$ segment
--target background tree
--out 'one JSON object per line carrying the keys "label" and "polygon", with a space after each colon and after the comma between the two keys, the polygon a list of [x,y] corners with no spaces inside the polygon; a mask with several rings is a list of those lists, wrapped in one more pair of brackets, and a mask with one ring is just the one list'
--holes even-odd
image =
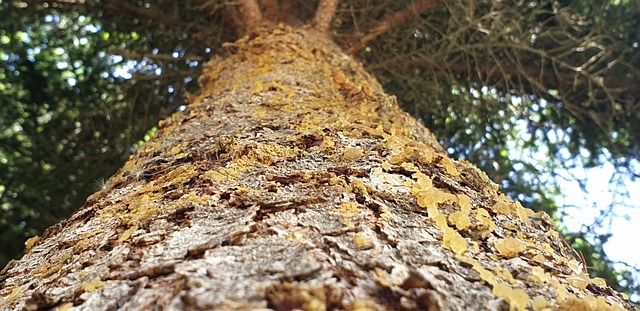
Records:
{"label": "background tree", "polygon": [[[342,1],[330,26],[334,40],[362,60],[366,68],[375,73],[389,93],[398,94],[401,105],[424,122],[434,132],[453,157],[471,160],[502,186],[505,192],[532,208],[560,217],[554,202],[555,184],[536,178],[543,172],[553,174],[575,160],[594,166],[607,161],[614,163],[620,174],[637,178],[638,139],[637,87],[638,71],[637,3],[599,1],[441,1]],[[236,3],[222,1],[150,2],[104,1],[81,3],[64,1],[2,1],[2,48],[0,121],[3,125],[0,155],[2,162],[2,207],[3,245],[12,245],[4,261],[21,251],[23,240],[73,212],[95,188],[92,181],[109,176],[119,167],[157,121],[183,105],[184,91],[197,91],[196,81],[203,61],[214,55],[225,57],[234,49],[222,43],[235,41],[246,29]],[[637,288],[628,271],[612,272],[602,250],[602,240],[594,239],[585,244],[589,231],[567,235],[580,244],[593,273],[620,284],[629,292]],[[295,24],[312,18],[318,3],[314,1],[283,1],[279,1],[281,10],[270,9],[275,1],[262,1],[266,17]],[[538,163],[520,156],[543,145],[548,161]]]}

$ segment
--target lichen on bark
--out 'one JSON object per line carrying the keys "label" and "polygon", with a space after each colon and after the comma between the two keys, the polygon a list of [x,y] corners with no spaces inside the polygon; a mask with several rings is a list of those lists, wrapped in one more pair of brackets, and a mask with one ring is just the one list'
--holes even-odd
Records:
{"label": "lichen on bark", "polygon": [[129,160],[125,167],[68,220],[47,230],[40,239],[30,241],[28,254],[5,269],[0,279],[3,309],[65,308],[76,307],[93,310],[166,308],[173,309],[255,309],[470,310],[477,309],[508,310],[587,307],[600,310],[633,307],[599,280],[591,280],[545,214],[537,214],[506,198],[494,183],[468,162],[449,159],[432,134],[399,108],[394,97],[387,94],[371,75],[324,36],[314,35],[314,29],[260,28],[227,48],[236,51],[231,57],[208,65],[200,79],[201,94],[192,96],[188,109],[160,123],[158,134]]}

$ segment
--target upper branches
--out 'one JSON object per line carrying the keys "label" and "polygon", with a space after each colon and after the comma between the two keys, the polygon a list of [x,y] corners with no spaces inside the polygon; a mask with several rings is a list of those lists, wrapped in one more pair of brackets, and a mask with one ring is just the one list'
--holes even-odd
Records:
{"label": "upper branches", "polygon": [[[256,0],[237,0],[240,12],[243,18],[244,23],[248,29],[253,29],[265,23],[277,23],[289,20],[296,20],[299,18],[293,16],[295,7],[291,5],[291,1],[285,2],[281,5],[277,0],[262,0],[262,11]],[[320,0],[318,7],[316,8],[315,15],[312,22],[315,29],[321,34],[328,37],[332,20],[340,0]]]}
{"label": "upper branches", "polygon": [[[596,160],[605,149],[615,156],[634,159],[640,156],[637,145],[640,140],[637,128],[640,120],[635,112],[640,105],[637,82],[640,77],[640,65],[634,45],[637,40],[633,36],[637,27],[635,19],[613,18],[596,19],[594,14],[584,14],[582,9],[573,7],[559,7],[556,1],[525,1],[518,5],[505,5],[489,0],[473,2],[474,6],[462,1],[447,1],[442,3],[441,9],[388,30],[376,40],[368,41],[369,52],[362,54],[370,69],[375,71],[391,92],[401,94],[407,106],[425,116],[480,110],[483,115],[497,115],[504,112],[504,118],[515,118],[527,121],[533,139],[553,129],[567,132],[565,143],[572,152],[585,147]],[[390,24],[383,21],[361,38],[361,44]],[[468,100],[476,97],[492,97],[493,104]],[[454,133],[440,133],[440,137],[451,137]],[[360,24],[366,25],[364,19],[367,14],[361,14]],[[362,45],[354,45],[351,52],[356,52]],[[438,124],[428,124],[431,129],[437,130]],[[598,12],[614,9],[602,7]],[[502,105],[502,101],[519,104]],[[426,102],[431,103],[429,107],[421,107]],[[453,128],[450,123],[445,127]]]}
{"label": "upper branches", "polygon": [[422,0],[411,3],[412,4],[390,15],[373,25],[366,34],[350,39],[355,41],[349,50],[348,53],[353,55],[361,49],[369,42],[382,34],[399,25],[405,23],[413,17],[436,7],[441,4],[441,0]]}

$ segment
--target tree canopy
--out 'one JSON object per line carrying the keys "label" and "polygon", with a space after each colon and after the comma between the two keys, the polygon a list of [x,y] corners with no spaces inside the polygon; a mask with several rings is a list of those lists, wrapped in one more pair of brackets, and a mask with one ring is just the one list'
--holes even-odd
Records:
{"label": "tree canopy", "polygon": [[[363,62],[391,94],[396,94],[401,105],[433,131],[452,157],[470,160],[503,186],[504,192],[536,210],[544,210],[561,221],[561,208],[555,203],[559,192],[554,176],[580,162],[589,167],[612,162],[620,176],[638,178],[637,161],[640,154],[640,114],[637,82],[640,78],[639,4],[635,1],[537,0],[518,1],[402,0],[396,1],[340,0],[335,17],[328,25],[336,42]],[[197,79],[205,61],[226,56],[235,49],[231,43],[246,33],[238,1],[82,1],[1,0],[0,7],[0,105],[0,210],[1,244],[9,246],[0,256],[1,264],[21,253],[24,240],[63,218],[80,206],[88,194],[102,187],[100,180],[114,173],[133,150],[153,134],[153,125],[177,109],[183,109],[184,97],[197,90]],[[589,239],[593,232],[566,232],[568,239],[582,252],[593,272],[626,293],[638,292],[638,281],[631,276],[632,270],[614,271],[602,248],[607,238]],[[260,2],[270,19],[300,25],[311,20],[319,1],[265,0]],[[526,156],[533,153],[544,155],[544,161]]]}

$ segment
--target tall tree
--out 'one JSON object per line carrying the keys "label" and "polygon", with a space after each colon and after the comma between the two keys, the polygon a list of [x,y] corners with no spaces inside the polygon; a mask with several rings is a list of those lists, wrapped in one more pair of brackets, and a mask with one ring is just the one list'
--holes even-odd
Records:
{"label": "tall tree", "polygon": [[[507,198],[487,176],[468,162],[452,160],[430,132],[415,119],[400,110],[395,98],[385,93],[382,86],[332,40],[332,26],[338,1],[321,0],[314,14],[306,17],[288,2],[242,0],[236,4],[237,14],[224,14],[248,34],[227,47],[230,57],[209,62],[199,80],[201,94],[189,96],[189,106],[161,123],[158,132],[72,217],[46,230],[42,237],[27,240],[28,253],[20,260],[9,263],[0,276],[2,305],[4,309],[33,308],[148,309],[152,307],[186,309],[400,309],[467,310],[483,306],[490,309],[634,309],[632,305],[600,279],[591,279],[579,259],[554,228],[552,220],[544,212],[536,213]],[[404,22],[407,15],[435,8],[436,1],[417,1],[392,14],[353,41],[351,53],[371,39]],[[282,21],[297,25],[300,16],[311,26],[277,26]]]}

